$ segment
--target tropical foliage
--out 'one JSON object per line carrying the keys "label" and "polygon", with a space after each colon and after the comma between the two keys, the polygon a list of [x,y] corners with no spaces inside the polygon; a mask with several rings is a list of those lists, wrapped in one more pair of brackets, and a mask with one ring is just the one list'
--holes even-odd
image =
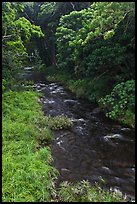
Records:
{"label": "tropical foliage", "polygon": [[30,23],[26,18],[22,17],[21,16],[22,11],[23,13],[24,7],[23,3],[9,2],[3,2],[2,5],[2,55],[3,77],[8,78],[15,75],[17,71],[19,71],[22,66],[22,64],[26,63],[27,60],[28,62],[28,55],[26,47],[26,43],[33,37],[41,37],[44,35],[43,34],[40,27]]}
{"label": "tropical foliage", "polygon": [[49,202],[53,201],[70,202],[96,202],[123,201],[124,199],[119,195],[109,191],[105,191],[98,186],[93,187],[86,181],[82,181],[76,184],[72,184],[67,182],[62,183],[60,187],[56,188],[55,182],[58,176],[58,172],[52,165],[53,160],[49,146],[50,142],[54,137],[53,130],[67,129],[72,127],[73,123],[64,115],[54,117],[48,116],[44,117],[41,106],[38,102],[38,98],[43,96],[32,90],[33,81],[27,82],[24,79],[20,80],[17,78],[24,66],[31,65],[37,73],[41,72],[45,78],[52,81],[57,80],[64,84],[79,97],[85,98],[97,103],[106,116],[123,124],[134,128],[135,124],[135,28],[135,2],[2,2],[2,127],[3,149],[3,161],[2,178],[3,202]]}
{"label": "tropical foliage", "polygon": [[[134,2],[121,3],[119,2],[97,2],[92,4],[89,8],[78,11],[74,11],[61,17],[59,25],[56,30],[57,44],[57,55],[58,69],[74,75],[78,79],[70,82],[72,89],[76,89],[76,94],[85,96],[91,100],[99,101],[100,98],[103,97],[111,92],[114,86],[118,84],[125,83],[130,80],[134,83],[135,67],[135,59],[134,55],[135,51],[135,13]],[[117,108],[118,114],[107,114],[110,118],[126,121],[125,117],[129,118],[129,107],[126,110]],[[134,90],[130,96],[134,102]],[[130,92],[129,86],[127,86],[126,93]],[[120,103],[125,103],[124,98]],[[134,117],[130,117],[133,119],[132,122],[134,124]],[[117,106],[119,106],[117,100],[116,102]],[[116,109],[115,106],[111,108]],[[121,114],[121,117],[117,116]],[[122,119],[125,114],[126,116]],[[81,93],[79,94],[77,90]]]}

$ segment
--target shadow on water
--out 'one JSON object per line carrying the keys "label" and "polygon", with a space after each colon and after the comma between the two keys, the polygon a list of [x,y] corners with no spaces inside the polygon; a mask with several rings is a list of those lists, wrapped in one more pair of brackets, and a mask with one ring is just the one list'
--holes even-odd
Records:
{"label": "shadow on water", "polygon": [[43,93],[41,101],[45,115],[57,116],[62,114],[68,116],[74,124],[73,128],[66,130],[62,130],[54,131],[55,137],[51,145],[52,152],[54,159],[54,165],[59,170],[60,174],[59,182],[67,180],[68,181],[79,181],[84,179],[88,179],[93,184],[102,180],[105,180],[104,187],[118,189],[133,199],[135,196],[135,144],[135,134],[134,129],[130,129],[129,127],[124,127],[105,117],[103,113],[96,111],[96,104],[91,103],[86,100],[77,99],[71,92],[58,83],[53,83],[45,81],[44,77],[39,75],[30,74],[29,78],[35,81],[34,89]]}

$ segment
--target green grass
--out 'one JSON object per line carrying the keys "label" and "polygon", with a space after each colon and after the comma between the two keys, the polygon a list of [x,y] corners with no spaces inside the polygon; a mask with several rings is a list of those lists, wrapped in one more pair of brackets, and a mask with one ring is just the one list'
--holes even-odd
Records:
{"label": "green grass", "polygon": [[72,121],[66,116],[62,115],[58,115],[60,116],[53,116],[55,117],[47,116],[45,117],[44,124],[52,130],[56,130],[67,129],[71,128],[73,125]]}
{"label": "green grass", "polygon": [[51,154],[51,149],[47,146],[42,148],[38,148],[43,140],[47,142],[51,140],[53,137],[50,130],[46,129],[46,127],[40,129],[39,125],[39,121],[43,119],[43,114],[40,106],[37,101],[39,94],[31,91],[22,91],[18,92],[14,91],[11,91],[3,93],[3,109],[2,132],[3,141],[2,156],[2,196],[3,202],[34,202],[51,201],[55,190],[55,181],[57,177],[58,173],[57,171],[51,164],[53,160]]}
{"label": "green grass", "polygon": [[60,202],[116,202],[125,201],[125,200],[124,196],[122,199],[122,196],[120,192],[117,193],[104,190],[97,184],[95,186],[91,186],[89,182],[84,180],[79,182],[78,182],[75,184],[67,182],[67,181],[62,183],[60,189],[58,193],[59,194]]}

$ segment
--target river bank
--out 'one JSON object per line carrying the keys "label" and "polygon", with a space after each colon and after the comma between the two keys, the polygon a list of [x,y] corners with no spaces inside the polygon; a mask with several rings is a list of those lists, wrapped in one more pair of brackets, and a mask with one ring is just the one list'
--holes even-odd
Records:
{"label": "river bank", "polygon": [[[3,155],[4,161],[6,166],[5,158],[9,159],[8,165],[11,164],[10,172],[13,172],[12,167],[17,165],[16,161],[18,161],[18,167],[14,172],[14,176],[10,174],[11,179],[5,181],[4,194],[4,200],[16,201],[19,200],[26,201],[26,199],[34,201],[43,201],[47,200],[52,201],[59,200],[71,202],[70,201],[82,202],[83,200],[96,202],[99,201],[106,201],[110,200],[115,201],[123,200],[117,194],[113,194],[109,191],[103,191],[98,189],[101,187],[95,188],[90,186],[91,183],[107,180],[107,184],[110,188],[110,182],[107,175],[114,179],[121,186],[123,181],[127,180],[128,190],[126,189],[127,192],[133,188],[134,179],[129,176],[131,172],[133,177],[132,169],[130,169],[129,164],[133,165],[134,161],[130,161],[133,156],[133,150],[130,154],[129,158],[124,154],[125,159],[122,164],[121,161],[123,156],[116,161],[119,152],[115,155],[111,154],[115,147],[115,145],[123,148],[121,141],[121,136],[116,135],[116,129],[112,124],[106,127],[107,123],[103,123],[103,118],[99,119],[97,115],[91,112],[91,108],[92,104],[77,100],[74,95],[69,92],[63,87],[55,83],[45,83],[40,78],[31,85],[31,89],[37,91],[40,98],[36,101],[30,99],[33,95],[36,100],[36,95],[31,91],[27,91],[26,94],[22,91],[18,93],[16,92],[5,93],[4,96],[7,96],[8,100],[2,99],[6,102],[3,111],[8,110],[8,116],[4,111],[4,122],[3,137],[7,144],[4,148],[7,153]],[[19,147],[15,145],[16,148],[13,149],[11,156],[15,155],[14,158],[14,163],[11,157],[7,157],[8,150],[11,148],[9,141],[19,144],[19,135],[22,142],[25,146],[26,138],[25,132],[22,132],[22,128],[17,129],[17,124],[19,125],[19,119],[22,119],[21,123],[24,123],[24,126],[28,125],[28,119],[33,125],[37,120],[39,128],[29,126],[31,132],[32,130],[32,142],[36,135],[42,135],[34,142],[39,141],[40,155],[34,151],[34,156],[31,152],[35,145],[30,148],[30,147],[25,151],[24,146]],[[50,163],[52,158],[46,149],[48,150],[47,143],[50,147],[54,161],[52,164],[60,173],[59,182],[66,181],[75,183],[81,180],[89,180],[90,184],[86,183],[80,184],[75,187],[65,183],[62,186],[61,191],[56,190],[54,187],[55,182],[53,182],[53,188],[49,188],[48,182],[55,180],[57,174],[50,174],[54,180],[48,177],[48,181],[46,175],[52,168],[51,163],[47,167],[47,162],[45,159],[49,155]],[[43,117],[49,117],[54,118],[65,115],[74,126],[66,126],[66,119],[64,123],[65,127],[61,124],[58,129],[53,128],[54,137],[50,136],[50,131],[47,130],[43,132],[42,129],[46,126],[48,129],[48,124],[41,117],[36,110],[39,107],[38,103],[41,103],[45,116]],[[39,197],[34,196],[35,186],[32,178],[30,184],[32,190],[21,192],[16,187],[20,183],[16,176],[19,177],[22,182],[22,186],[24,186],[24,174],[26,174],[26,165],[29,166],[29,161],[32,161],[31,169],[28,173],[28,179],[32,173],[38,172],[38,176],[36,180],[38,184],[36,186],[43,182],[41,188],[37,192]],[[8,136],[12,138],[8,141],[5,137],[7,130],[7,122],[12,126],[12,121],[9,121],[9,115],[15,121],[13,129],[9,128]],[[39,167],[35,167],[35,161],[31,159],[31,154],[35,160],[35,154],[42,159]],[[123,130],[125,143],[133,148],[132,141],[128,141],[129,136],[124,133],[129,129]],[[28,149],[30,150],[30,155],[26,161],[22,160],[19,162],[18,158],[27,158],[20,153],[24,150],[27,154]],[[115,172],[119,161],[119,166],[122,171],[121,173]],[[80,193],[78,197],[74,193],[79,189],[79,185],[81,189]],[[7,196],[6,186],[10,186],[12,183],[14,188],[9,188]],[[83,188],[89,189],[83,198]],[[111,135],[106,135],[111,130],[115,134]],[[28,114],[28,108],[34,110],[33,115],[31,111]],[[20,171],[20,166],[24,163],[23,171]],[[9,172],[8,168],[4,168],[6,173],[8,176]],[[41,165],[43,166],[43,174],[40,173]],[[44,186],[47,183],[48,189],[43,190]],[[121,178],[123,171],[124,168],[125,177]],[[45,181],[40,177],[44,174],[45,176]],[[92,196],[93,191],[97,195],[93,197]],[[53,139],[51,143],[45,141]],[[16,181],[16,185],[13,184],[12,180]],[[29,185],[25,184],[27,190]],[[71,190],[68,195],[68,189],[72,189]],[[117,157],[113,160],[111,159],[115,156]],[[34,115],[36,111],[38,115]],[[126,164],[128,158],[128,166]],[[13,197],[13,189],[15,192]],[[51,119],[50,121],[50,128],[51,126]],[[19,156],[17,158],[17,151]],[[36,128],[37,131],[33,131]],[[124,149],[121,151],[124,153]],[[43,152],[45,148],[45,153]]]}
{"label": "river bank", "polygon": [[126,192],[128,196],[134,198],[134,187],[135,183],[134,176],[135,171],[134,160],[134,142],[135,136],[134,129],[120,124],[106,117],[101,112],[95,111],[97,107],[97,104],[80,98],[76,98],[75,94],[70,91],[66,86],[64,87],[61,83],[50,81],[49,83],[42,75],[42,79],[40,76],[35,78],[35,88],[38,92],[42,92],[43,94],[41,101],[45,115],[49,115],[53,117],[60,115],[65,115],[74,123],[73,127],[69,130],[62,130],[54,131],[55,138],[51,146],[52,151],[54,158],[54,164],[60,173],[60,181],[66,180],[71,181],[76,181],[84,179],[88,179],[92,183],[99,181],[103,178],[106,182],[106,187],[112,187],[120,190],[124,193]]}

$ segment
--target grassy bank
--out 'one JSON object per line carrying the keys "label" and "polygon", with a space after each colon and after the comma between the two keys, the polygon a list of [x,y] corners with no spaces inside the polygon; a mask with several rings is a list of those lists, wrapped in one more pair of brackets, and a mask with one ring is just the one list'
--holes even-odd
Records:
{"label": "grassy bank", "polygon": [[67,117],[63,116],[51,117],[44,117],[41,107],[37,99],[42,95],[31,90],[14,91],[10,90],[3,93],[2,100],[2,137],[3,141],[2,154],[2,198],[3,202],[54,202],[52,201],[60,202],[85,202],[83,201],[94,202],[124,201],[120,194],[117,194],[113,192],[103,190],[98,186],[94,187],[85,181],[78,182],[77,184],[71,184],[67,182],[62,183],[57,190],[55,183],[58,176],[58,171],[54,168],[52,163],[53,159],[49,146],[49,142],[54,138],[53,134],[51,130],[66,129],[72,127],[72,124]]}
{"label": "grassy bank", "polygon": [[48,142],[52,137],[48,129],[41,128],[39,123],[43,118],[43,114],[40,106],[37,101],[40,94],[30,91],[22,91],[18,92],[14,91],[8,91],[3,94],[3,102],[2,106],[3,110],[2,131],[3,147],[2,151],[3,155],[2,162],[2,172],[3,194],[3,202],[31,202],[52,200],[54,192],[54,182],[57,177],[57,172],[55,168],[51,165],[52,159],[50,148],[47,146],[43,148],[40,148],[40,142],[41,138]]}

